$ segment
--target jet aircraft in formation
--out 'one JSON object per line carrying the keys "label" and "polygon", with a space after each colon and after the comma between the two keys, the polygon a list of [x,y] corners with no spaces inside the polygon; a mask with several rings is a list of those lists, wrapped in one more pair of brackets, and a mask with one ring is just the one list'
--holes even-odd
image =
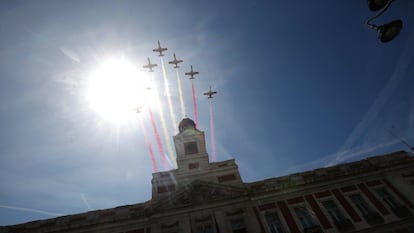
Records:
{"label": "jet aircraft in formation", "polygon": [[174,59],[175,60],[169,61],[169,64],[174,64],[175,65],[174,68],[179,68],[178,64],[183,62],[183,60],[177,60],[176,56],[175,52],[173,55]]}
{"label": "jet aircraft in formation", "polygon": [[185,75],[189,75],[190,76],[189,79],[195,79],[195,77],[194,76],[200,73],[196,71],[193,71],[193,68],[191,64],[190,69],[190,71],[186,73],[185,74]]}
{"label": "jet aircraft in formation", "polygon": [[216,91],[212,91],[211,86],[209,88],[209,91],[205,93],[202,93],[207,96],[208,96],[209,99],[213,98],[213,95],[218,93]]}
{"label": "jet aircraft in formation", "polygon": [[142,108],[143,107],[139,106],[138,107],[131,109],[137,112],[135,113],[141,113],[142,112]]}
{"label": "jet aircraft in formation", "polygon": [[158,39],[158,48],[153,49],[154,52],[158,52],[159,54],[159,56],[164,56],[163,51],[169,50],[166,48],[162,48],[160,44],[160,42]]}
{"label": "jet aircraft in formation", "polygon": [[143,66],[143,68],[148,68],[149,70],[149,72],[154,72],[153,67],[156,67],[157,65],[158,64],[153,64],[150,62],[150,58],[148,56],[147,61],[148,59],[148,64]]}

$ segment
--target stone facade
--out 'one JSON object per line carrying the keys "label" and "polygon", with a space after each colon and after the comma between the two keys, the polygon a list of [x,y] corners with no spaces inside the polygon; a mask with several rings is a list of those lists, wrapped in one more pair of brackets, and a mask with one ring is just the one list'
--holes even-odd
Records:
{"label": "stone facade", "polygon": [[0,233],[17,233],[21,232],[40,233],[64,232],[73,233],[87,232],[112,233],[200,233],[225,233],[229,232],[240,233],[327,232],[395,232],[400,233],[409,232],[414,233],[414,158],[407,152],[402,151],[380,156],[372,157],[359,161],[245,184],[241,178],[235,160],[210,163],[205,145],[204,133],[198,130],[190,119],[184,119],[180,124],[180,131],[174,138],[177,155],[177,169],[153,174],[152,185],[152,199],[143,203],[31,222],[15,225],[0,227]]}

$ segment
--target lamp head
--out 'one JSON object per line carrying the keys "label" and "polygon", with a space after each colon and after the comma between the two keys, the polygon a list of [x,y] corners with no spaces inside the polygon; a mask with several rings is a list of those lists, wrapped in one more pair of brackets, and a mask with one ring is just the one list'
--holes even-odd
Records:
{"label": "lamp head", "polygon": [[379,33],[379,39],[382,41],[380,42],[386,43],[392,40],[400,33],[401,29],[402,29],[403,23],[401,20],[395,20],[391,22],[383,25],[382,26],[378,26],[377,30]]}
{"label": "lamp head", "polygon": [[392,0],[368,0],[368,6],[370,10],[376,12],[374,11],[378,11],[384,8],[387,4],[387,3],[391,1]]}

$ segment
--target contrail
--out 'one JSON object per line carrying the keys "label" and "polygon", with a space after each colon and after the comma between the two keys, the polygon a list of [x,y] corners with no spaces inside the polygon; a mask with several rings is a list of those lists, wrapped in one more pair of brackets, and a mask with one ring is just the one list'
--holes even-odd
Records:
{"label": "contrail", "polygon": [[213,115],[213,110],[212,99],[210,99],[210,126],[211,136],[212,154],[212,158],[213,162],[217,160],[216,153],[215,136],[215,129]]}
{"label": "contrail", "polygon": [[155,121],[150,105],[148,103],[148,109],[150,116],[151,123],[154,131],[154,133],[158,147],[161,157],[164,169],[168,169],[168,163],[165,157],[165,156],[161,140]]}
{"label": "contrail", "polygon": [[175,69],[176,73],[177,82],[179,94],[180,99],[181,111],[182,117],[184,118],[186,114],[185,106],[183,96],[181,85],[181,83],[179,75],[178,69]]}
{"label": "contrail", "polygon": [[141,117],[139,117],[140,125],[142,133],[143,132],[145,140],[147,146],[149,151],[152,164],[152,166],[153,172],[157,172],[159,171],[158,166],[156,162],[155,156],[149,139],[148,134],[143,123],[143,121]]}
{"label": "contrail", "polygon": [[393,93],[404,76],[411,61],[414,53],[414,46],[411,45],[411,43],[414,39],[414,33],[411,33],[410,38],[407,43],[408,43],[402,51],[403,51],[398,62],[393,74],[374,102],[365,114],[363,118],[353,130],[351,134],[337,152],[338,156],[333,159],[332,163],[336,163],[337,161],[341,160],[341,153],[340,152],[348,149],[352,147],[358,139],[360,139],[367,130],[369,123],[373,121],[378,115],[382,108]]}
{"label": "contrail", "polygon": [[155,99],[160,118],[161,123],[161,127],[163,131],[164,140],[165,140],[169,154],[170,159],[173,163],[174,167],[176,166],[176,162],[174,156],[172,147],[170,143],[170,141],[168,129],[166,123],[162,106],[160,100],[158,91],[154,78],[153,74],[151,72],[151,81],[153,88],[151,89],[155,92],[154,95]]}
{"label": "contrail", "polygon": [[87,200],[84,194],[81,193],[80,196],[81,194],[81,198],[86,206],[87,206],[88,210],[92,210],[92,209]]}
{"label": "contrail", "polygon": [[0,208],[4,208],[8,209],[21,211],[28,212],[40,213],[45,215],[52,216],[62,216],[66,214],[50,212],[42,210],[35,209],[29,208],[20,207],[4,205],[0,205]]}
{"label": "contrail", "polygon": [[[391,146],[397,144],[398,142],[397,140],[393,140],[388,142],[376,145],[362,146],[350,150],[338,152],[328,155],[313,161],[295,166],[290,168],[285,171],[287,172],[294,172],[302,170],[333,166],[337,164],[345,161],[373,151]],[[336,160],[333,158],[338,158],[339,156],[340,160]]]}
{"label": "contrail", "polygon": [[175,114],[173,108],[170,91],[169,83],[167,77],[163,60],[162,56],[161,58],[161,64],[163,75],[164,82],[167,99],[172,123],[172,127],[176,127],[177,123],[176,124],[176,119]]}
{"label": "contrail", "polygon": [[196,126],[198,126],[198,117],[197,110],[196,99],[195,90],[194,83],[194,79],[192,79],[192,92],[193,104],[194,114]]}
{"label": "contrail", "polygon": [[80,63],[81,62],[79,56],[73,51],[64,47],[59,47],[59,50],[66,56],[72,60],[78,63]]}

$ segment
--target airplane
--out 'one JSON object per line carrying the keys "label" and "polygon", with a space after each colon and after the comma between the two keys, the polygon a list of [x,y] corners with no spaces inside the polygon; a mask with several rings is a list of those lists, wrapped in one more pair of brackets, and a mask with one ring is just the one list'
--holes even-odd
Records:
{"label": "airplane", "polygon": [[148,68],[149,70],[149,72],[154,72],[153,67],[156,67],[157,65],[158,64],[153,64],[150,62],[150,58],[148,56],[147,61],[148,59],[148,64],[143,66],[143,68]]}
{"label": "airplane", "polygon": [[159,52],[159,56],[164,56],[164,54],[162,54],[162,52],[168,50],[167,48],[162,48],[160,44],[160,42],[158,39],[158,48],[153,49],[154,52]]}
{"label": "airplane", "polygon": [[195,77],[193,77],[197,74],[199,74],[199,72],[195,71],[193,71],[193,68],[191,64],[190,68],[190,72],[185,73],[185,75],[189,75],[191,77],[188,79],[195,79]]}
{"label": "airplane", "polygon": [[213,98],[213,95],[218,93],[216,91],[212,91],[211,88],[211,87],[210,85],[209,91],[205,93],[202,94],[209,96],[208,97],[209,99]]}
{"label": "airplane", "polygon": [[174,64],[175,65],[174,68],[179,68],[178,64],[183,62],[183,60],[177,60],[176,55],[174,52],[173,57],[174,55],[174,60],[170,61],[169,60],[169,64]]}
{"label": "airplane", "polygon": [[130,109],[136,111],[136,113],[141,113],[142,111],[142,106],[140,106]]}

